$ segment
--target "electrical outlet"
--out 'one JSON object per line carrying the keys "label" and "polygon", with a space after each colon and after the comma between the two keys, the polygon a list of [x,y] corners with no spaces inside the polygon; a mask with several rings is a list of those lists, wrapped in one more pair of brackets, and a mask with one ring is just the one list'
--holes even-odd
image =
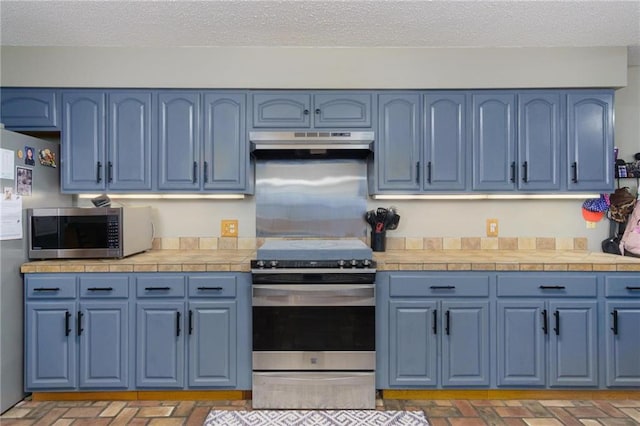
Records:
{"label": "electrical outlet", "polygon": [[486,219],[486,236],[489,237],[498,237],[498,219],[494,218],[490,219]]}
{"label": "electrical outlet", "polygon": [[237,218],[232,220],[221,220],[221,237],[238,237],[238,222]]}

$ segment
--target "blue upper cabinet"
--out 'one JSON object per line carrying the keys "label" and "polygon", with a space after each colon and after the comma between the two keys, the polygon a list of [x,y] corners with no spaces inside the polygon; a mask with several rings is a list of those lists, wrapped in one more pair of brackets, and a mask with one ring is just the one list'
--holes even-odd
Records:
{"label": "blue upper cabinet", "polygon": [[59,94],[57,90],[49,89],[13,88],[3,88],[0,92],[0,121],[4,124],[7,129],[14,130],[54,131],[59,129]]}
{"label": "blue upper cabinet", "polygon": [[518,95],[518,109],[517,164],[519,168],[518,177],[518,189],[525,191],[532,191],[543,190],[556,191],[560,189],[561,119],[561,96],[559,92],[532,93],[522,93]]}
{"label": "blue upper cabinet", "polygon": [[418,191],[420,187],[420,147],[421,143],[420,108],[420,95],[416,93],[406,93],[380,94],[378,98],[378,127],[375,150],[376,190]]}
{"label": "blue upper cabinet", "polygon": [[466,118],[467,98],[466,94],[459,92],[435,92],[424,95],[424,120],[425,126],[424,159],[422,165],[422,185],[425,190],[435,190],[458,191],[465,189],[466,181],[467,123]]}
{"label": "blue upper cabinet", "polygon": [[253,128],[333,128],[337,129],[348,128],[368,128],[372,126],[372,93],[334,92],[257,92],[252,95],[253,105]]}
{"label": "blue upper cabinet", "polygon": [[247,150],[246,113],[246,95],[242,93],[232,94],[211,92],[204,95],[204,135],[203,139],[204,147],[204,159],[202,167],[204,189],[237,190],[244,190],[247,186],[247,173],[249,158]]}
{"label": "blue upper cabinet", "polygon": [[62,96],[62,103],[63,107],[62,116],[63,121],[61,135],[61,174],[62,188],[64,192],[105,191],[107,178],[105,123],[105,93],[101,91],[82,91],[65,91]]}
{"label": "blue upper cabinet", "polygon": [[568,174],[567,188],[571,191],[597,191],[608,192],[612,190],[614,177],[613,166],[613,91],[570,91],[567,96],[567,164]]}
{"label": "blue upper cabinet", "polygon": [[472,190],[491,191],[514,190],[517,177],[517,170],[515,160],[515,118],[516,96],[515,92],[489,92],[485,93],[472,93],[472,145],[473,177]]}
{"label": "blue upper cabinet", "polygon": [[110,190],[150,190],[152,186],[151,177],[151,137],[152,97],[151,92],[110,92],[108,96],[108,140],[107,183]]}
{"label": "blue upper cabinet", "polygon": [[200,92],[177,92],[169,91],[158,93],[158,190],[197,190],[201,187],[200,154]]}

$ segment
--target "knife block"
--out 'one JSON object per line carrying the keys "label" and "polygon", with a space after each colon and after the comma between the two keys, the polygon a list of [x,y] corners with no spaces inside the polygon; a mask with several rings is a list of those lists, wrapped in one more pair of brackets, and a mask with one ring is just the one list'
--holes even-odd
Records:
{"label": "knife block", "polygon": [[371,247],[374,252],[384,252],[386,248],[386,231],[378,232],[372,229],[371,236]]}

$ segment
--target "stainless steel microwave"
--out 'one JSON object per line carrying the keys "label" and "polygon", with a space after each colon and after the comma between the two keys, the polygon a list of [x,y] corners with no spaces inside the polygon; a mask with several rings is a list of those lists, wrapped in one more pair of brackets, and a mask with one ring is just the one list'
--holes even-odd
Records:
{"label": "stainless steel microwave", "polygon": [[150,249],[152,245],[153,233],[150,207],[107,207],[103,208],[36,208],[27,210],[28,242],[28,254],[30,259],[87,258],[121,258]]}

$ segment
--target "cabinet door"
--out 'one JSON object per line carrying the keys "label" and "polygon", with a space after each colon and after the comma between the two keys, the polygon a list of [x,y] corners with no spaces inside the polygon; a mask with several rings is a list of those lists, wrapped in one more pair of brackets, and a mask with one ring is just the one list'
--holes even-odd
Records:
{"label": "cabinet door", "polygon": [[515,94],[477,94],[472,94],[472,148],[473,170],[473,190],[511,190],[515,188],[516,177],[515,148]]}
{"label": "cabinet door", "polygon": [[519,190],[560,190],[560,184],[559,168],[560,162],[560,93],[526,93],[518,95],[518,160],[517,164],[520,169],[519,173],[518,186]]}
{"label": "cabinet door", "polygon": [[442,338],[442,386],[484,386],[489,385],[489,302],[472,302],[442,301],[442,327],[444,331]]}
{"label": "cabinet door", "polygon": [[545,342],[545,329],[548,334],[548,318],[543,301],[516,302],[512,301],[499,301],[497,305],[498,323],[497,338],[498,347],[497,360],[498,371],[497,382],[498,386],[542,386],[546,385]]}
{"label": "cabinet door", "polygon": [[568,386],[594,386],[598,385],[597,372],[598,367],[597,352],[597,301],[576,302],[572,301],[549,302],[550,326],[550,338],[549,342],[550,352],[549,363],[550,378],[549,383],[551,387]]}
{"label": "cabinet door", "polygon": [[311,123],[310,116],[311,118],[311,95],[302,93],[298,94],[292,93],[255,93],[253,96],[253,127],[260,128],[309,128]]}
{"label": "cabinet door", "polygon": [[137,387],[184,388],[184,334],[184,302],[156,302],[138,302],[136,309],[137,324],[136,329],[136,383]]}
{"label": "cabinet door", "polygon": [[313,111],[314,119],[314,127],[319,128],[362,128],[371,127],[371,100],[372,96],[369,94],[314,94],[314,107]]}
{"label": "cabinet door", "polygon": [[63,109],[62,114],[63,121],[61,135],[61,158],[62,190],[67,191],[104,191],[106,187],[105,140],[105,96],[103,92],[93,91],[64,91],[62,98]]}
{"label": "cabinet door", "polygon": [[466,153],[467,149],[466,94],[442,93],[425,94],[425,156],[423,164],[423,187],[427,190],[465,190]]}
{"label": "cabinet door", "polygon": [[419,165],[421,136],[419,122],[420,116],[420,94],[380,94],[378,99],[379,107],[379,128],[375,152],[375,162],[377,170],[377,190],[407,190],[416,191],[420,189]]}
{"label": "cabinet door", "polygon": [[59,130],[58,115],[58,106],[59,96],[56,91],[49,89],[11,88],[3,88],[0,92],[0,120],[8,130]]}
{"label": "cabinet door", "polygon": [[158,189],[163,190],[199,190],[201,183],[199,167],[200,151],[200,94],[195,92],[159,92],[158,97],[158,141],[159,145],[158,162]]}
{"label": "cabinet door", "polygon": [[605,329],[606,337],[606,368],[607,386],[625,386],[640,387],[640,302],[615,301],[606,303],[606,325]]}
{"label": "cabinet door", "polygon": [[117,302],[85,302],[80,305],[77,333],[80,337],[80,358],[79,362],[80,372],[79,388],[119,388],[123,389],[128,387],[128,362],[129,358],[128,331],[128,302],[124,301]]}
{"label": "cabinet door", "polygon": [[579,191],[611,191],[613,187],[613,96],[612,92],[602,93],[576,93],[570,92],[567,97],[568,178],[568,189]]}
{"label": "cabinet door", "polygon": [[409,386],[435,386],[437,382],[437,337],[436,302],[423,301],[390,301],[389,306],[390,323],[389,334],[389,385],[398,387]]}
{"label": "cabinet door", "polygon": [[244,94],[205,93],[204,98],[204,110],[205,114],[204,133],[204,151],[203,176],[205,189],[236,190],[244,190],[246,186],[246,175],[248,159],[245,123],[246,119],[246,102]]}
{"label": "cabinet door", "polygon": [[232,387],[236,385],[237,344],[236,333],[236,301],[217,301],[215,302],[190,302],[188,315],[189,349],[189,387]]}
{"label": "cabinet door", "polygon": [[108,119],[108,143],[107,180],[110,190],[151,190],[151,92],[113,92],[108,95],[109,108]]}
{"label": "cabinet door", "polygon": [[72,302],[31,302],[26,304],[25,343],[25,388],[29,391],[44,389],[74,389],[77,385],[76,369],[77,369],[74,317],[75,319],[76,303]]}

